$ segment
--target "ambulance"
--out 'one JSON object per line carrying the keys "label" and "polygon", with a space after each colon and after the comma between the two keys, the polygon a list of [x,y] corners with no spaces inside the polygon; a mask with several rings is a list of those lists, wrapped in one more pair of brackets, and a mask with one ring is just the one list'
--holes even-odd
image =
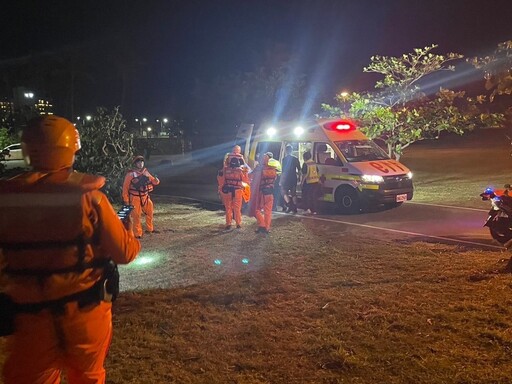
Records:
{"label": "ambulance", "polygon": [[[255,167],[260,156],[267,152],[272,152],[275,158],[281,161],[285,154],[285,148],[288,143],[293,146],[293,155],[299,158],[301,166],[304,162],[303,155],[306,151],[310,152],[320,171],[323,193],[320,200],[334,204],[340,213],[357,213],[371,205],[382,204],[389,208],[396,207],[413,198],[413,184],[411,171],[404,165],[388,156],[383,149],[358,130],[354,122],[346,119],[322,119],[303,124],[285,122],[274,125],[262,125],[257,129],[251,124],[241,125],[237,137],[244,150],[244,155],[249,167]],[[299,199],[301,190],[299,181],[297,192]]]}

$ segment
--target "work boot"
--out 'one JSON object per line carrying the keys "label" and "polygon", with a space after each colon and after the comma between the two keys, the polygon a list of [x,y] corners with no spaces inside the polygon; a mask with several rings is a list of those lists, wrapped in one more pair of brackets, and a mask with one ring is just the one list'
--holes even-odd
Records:
{"label": "work boot", "polygon": [[237,224],[236,227],[237,229],[241,229],[243,227],[239,224]]}
{"label": "work boot", "polygon": [[257,233],[263,233],[267,230],[263,227],[258,227],[258,229],[254,232]]}
{"label": "work boot", "polygon": [[224,229],[226,230],[230,230],[231,229],[231,225],[226,225]]}

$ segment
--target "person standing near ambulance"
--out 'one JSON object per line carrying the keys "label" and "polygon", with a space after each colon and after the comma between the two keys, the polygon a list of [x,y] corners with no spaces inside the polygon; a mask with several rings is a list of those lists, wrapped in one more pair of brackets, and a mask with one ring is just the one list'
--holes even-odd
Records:
{"label": "person standing near ambulance", "polygon": [[318,199],[320,196],[322,187],[320,181],[320,173],[317,164],[312,159],[311,152],[305,152],[303,155],[304,163],[302,169],[303,178],[302,189],[302,193],[304,202],[303,207],[307,214],[311,214],[316,215],[318,212]]}
{"label": "person standing near ambulance", "polygon": [[136,156],[133,160],[134,168],[128,171],[124,180],[122,194],[123,201],[125,205],[133,205],[133,223],[135,236],[140,239],[143,233],[142,228],[142,214],[145,214],[146,233],[160,233],[154,227],[153,221],[154,207],[150,194],[155,186],[159,184],[160,180],[149,173],[149,171],[144,167],[145,160],[143,156]]}
{"label": "person standing near ambulance", "polygon": [[256,218],[258,225],[257,233],[262,233],[269,234],[270,230],[272,218],[272,209],[274,198],[274,187],[277,176],[277,171],[275,167],[269,165],[270,156],[266,153],[262,158],[262,162],[257,166],[252,174],[252,180],[251,184],[253,192],[251,196],[249,211],[249,215]]}
{"label": "person standing near ambulance", "polygon": [[291,144],[287,144],[285,148],[285,155],[282,161],[282,173],[279,184],[281,194],[286,206],[286,212],[297,213],[297,203],[296,190],[298,178],[297,175],[301,173],[301,168],[299,159],[292,154],[293,148]]}
{"label": "person standing near ambulance", "polygon": [[249,179],[246,171],[243,167],[243,157],[241,161],[237,156],[227,156],[224,168],[218,172],[217,177],[219,192],[223,203],[225,207],[225,215],[226,219],[225,230],[231,229],[233,217],[234,216],[237,230],[241,228],[242,220],[242,202],[246,188],[249,184]]}
{"label": "person standing near ambulance", "polygon": [[105,195],[98,190],[105,184],[105,177],[73,172],[74,155],[80,148],[79,135],[73,124],[64,118],[50,115],[30,120],[21,137],[23,156],[32,169],[8,180],[0,180],[0,297],[0,329],[3,335],[7,335],[6,358],[3,368],[4,384],[51,384],[60,382],[61,373],[65,371],[69,384],[105,383],[104,361],[112,338],[112,306],[110,295],[116,293],[115,275],[110,273],[112,264],[126,264],[134,260],[141,248],[133,233],[130,220],[123,224]]}

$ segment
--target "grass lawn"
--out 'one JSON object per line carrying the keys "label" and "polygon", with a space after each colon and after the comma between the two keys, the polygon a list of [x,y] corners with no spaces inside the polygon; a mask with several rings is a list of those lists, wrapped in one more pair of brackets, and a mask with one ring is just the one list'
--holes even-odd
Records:
{"label": "grass lawn", "polygon": [[[512,281],[506,265],[510,256],[508,252],[476,250],[460,246],[409,241],[386,241],[358,233],[356,229],[339,224],[336,228],[304,218],[279,216],[269,237],[254,233],[255,221],[246,217],[242,231],[222,232],[223,212],[206,210],[167,199],[156,201],[155,222],[162,232],[143,239],[143,250],[137,262],[121,268],[123,293],[114,306],[114,337],[107,364],[107,383],[238,383],[242,384],[285,383],[440,383],[510,383],[512,375]],[[472,144],[441,145],[436,149],[425,144],[414,147],[401,158],[415,173],[415,201],[452,205],[483,207],[478,195],[489,183],[499,186],[510,181],[510,158],[506,146],[495,154],[489,144],[479,148],[481,137]],[[151,288],[125,291],[140,284]]]}

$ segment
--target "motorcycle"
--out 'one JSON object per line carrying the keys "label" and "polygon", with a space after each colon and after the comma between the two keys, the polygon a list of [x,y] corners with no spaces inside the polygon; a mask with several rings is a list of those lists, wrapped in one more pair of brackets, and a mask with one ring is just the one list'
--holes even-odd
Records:
{"label": "motorcycle", "polygon": [[491,202],[491,208],[488,214],[488,218],[483,225],[489,228],[491,236],[498,242],[506,246],[507,248],[512,245],[512,188],[510,184],[506,184],[503,189],[497,189],[487,188],[480,196],[482,200]]}

